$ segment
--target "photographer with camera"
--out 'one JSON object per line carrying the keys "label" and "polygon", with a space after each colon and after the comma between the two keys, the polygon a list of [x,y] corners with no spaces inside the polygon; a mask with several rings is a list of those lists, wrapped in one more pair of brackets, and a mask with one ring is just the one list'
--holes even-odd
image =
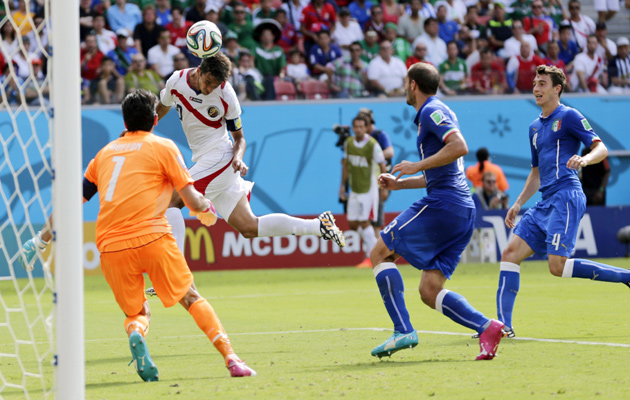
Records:
{"label": "photographer with camera", "polygon": [[509,196],[505,193],[499,190],[497,186],[497,180],[496,175],[492,172],[488,171],[483,174],[482,181],[482,186],[480,190],[476,190],[472,197],[477,210],[481,210],[508,209],[509,200]]}
{"label": "photographer with camera", "polygon": [[[386,163],[387,171],[391,170],[392,162],[394,155],[394,150],[389,135],[384,131],[376,128],[372,110],[368,108],[361,108],[358,114],[366,116],[368,122],[367,133],[375,139],[376,139],[383,151],[383,153]],[[375,221],[371,222],[377,235],[380,231],[380,229],[384,224],[384,205],[389,196],[390,191],[386,189],[379,189],[379,202],[378,215]]]}
{"label": "photographer with camera", "polygon": [[[343,145],[344,155],[342,162],[342,177],[339,192],[340,201],[347,201],[347,217],[350,229],[357,231],[363,240],[366,259],[356,266],[368,268],[372,267],[369,255],[377,240],[376,235],[370,224],[372,219],[376,219],[378,208],[378,200],[379,192],[376,180],[375,165],[379,167],[379,174],[387,172],[383,152],[377,141],[367,133],[368,119],[365,115],[359,114],[352,120],[352,128],[354,136],[347,137]],[[346,183],[348,183],[351,190],[349,196],[346,191]]]}

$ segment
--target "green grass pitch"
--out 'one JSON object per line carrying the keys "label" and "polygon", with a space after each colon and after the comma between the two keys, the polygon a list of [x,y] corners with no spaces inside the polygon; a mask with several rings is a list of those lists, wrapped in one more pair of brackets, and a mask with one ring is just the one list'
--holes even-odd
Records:
{"label": "green grass pitch", "polygon": [[[630,399],[630,372],[627,359],[630,354],[630,290],[623,285],[552,277],[544,262],[525,262],[521,270],[521,286],[516,305],[514,322],[517,339],[503,339],[497,357],[491,361],[473,361],[480,348],[469,331],[421,303],[417,289],[421,273],[409,266],[400,266],[406,285],[405,297],[414,327],[419,331],[420,345],[413,350],[402,351],[380,361],[370,355],[370,350],[390,336],[392,326],[381,300],[371,271],[348,268],[295,269],[195,273],[197,288],[211,303],[219,315],[238,355],[258,372],[258,377],[234,379],[230,377],[221,357],[181,305],[165,310],[157,298],[150,299],[153,321],[147,339],[151,354],[159,369],[160,382],[143,383],[129,364],[131,358],[123,325],[123,318],[103,277],[86,277],[85,286],[87,399],[327,399],[332,398],[377,399]],[[472,305],[490,317],[494,317],[498,264],[463,264],[445,286],[464,295]],[[6,387],[0,396],[7,399],[22,399],[22,393]],[[630,259],[604,260],[625,269],[630,267]],[[0,371],[7,375],[6,360],[0,360]],[[0,335],[0,344],[6,348],[7,335]],[[33,399],[42,393],[34,388]]]}

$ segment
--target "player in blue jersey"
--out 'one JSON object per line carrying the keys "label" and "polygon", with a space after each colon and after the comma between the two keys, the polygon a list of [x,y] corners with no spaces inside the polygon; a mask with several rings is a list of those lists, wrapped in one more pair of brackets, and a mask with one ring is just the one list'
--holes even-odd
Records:
{"label": "player in blue jersey", "polygon": [[[445,282],[452,275],[473,232],[475,216],[475,209],[465,177],[462,157],[468,153],[468,148],[459,128],[457,118],[453,112],[435,96],[439,85],[439,73],[431,64],[415,63],[408,69],[406,85],[407,103],[418,111],[414,121],[418,126],[417,148],[421,160],[417,162],[404,161],[394,167],[391,174],[383,174],[379,176],[380,187],[392,190],[426,188],[428,194],[402,213],[383,230],[377,243],[370,255],[376,280],[387,311],[394,324],[394,333],[389,339],[372,351],[372,355],[380,358],[406,348],[418,345],[418,336],[411,324],[404,300],[404,286],[401,275],[394,262],[401,256],[422,272],[419,290],[423,302],[460,324],[480,333],[480,353],[476,359],[493,359],[501,339],[503,324],[496,320],[491,320],[475,309],[460,294],[444,289]],[[413,175],[419,172],[423,174],[400,179],[404,175]]]}
{"label": "player in blue jersey", "polygon": [[[526,212],[514,230],[514,235],[502,255],[497,300],[498,318],[504,323],[507,336],[514,337],[512,314],[520,283],[520,263],[535,253],[548,255],[548,265],[552,275],[567,278],[579,278],[628,284],[630,280],[630,271],[588,260],[570,258],[575,242],[580,221],[585,211],[586,201],[577,173],[579,168],[602,161],[607,155],[607,149],[584,116],[577,110],[560,104],[560,97],[566,84],[566,77],[561,70],[553,66],[537,66],[533,87],[536,104],[542,109],[542,114],[529,126],[529,142],[531,150],[531,171],[521,193],[507,213],[505,221],[508,228],[515,227],[515,218],[523,205],[540,189],[542,200]],[[592,150],[583,157],[579,155],[580,143]]]}

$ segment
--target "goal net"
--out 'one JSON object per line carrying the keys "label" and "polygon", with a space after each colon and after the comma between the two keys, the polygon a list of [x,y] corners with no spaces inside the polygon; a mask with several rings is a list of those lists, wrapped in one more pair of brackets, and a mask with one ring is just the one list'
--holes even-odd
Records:
{"label": "goal net", "polygon": [[[2,153],[0,157],[0,399],[14,399],[84,398],[84,368],[75,363],[74,370],[78,375],[78,385],[64,377],[69,374],[61,366],[70,361],[83,363],[82,275],[80,253],[82,241],[67,233],[70,228],[82,237],[80,205],[80,114],[78,48],[78,1],[38,0],[0,0],[0,30],[2,37],[0,44],[0,144]],[[55,239],[43,253],[37,253],[32,272],[21,265],[23,243],[37,235],[53,212],[56,220],[65,222],[55,227]],[[66,325],[77,330],[66,339],[62,333]],[[76,58],[77,68],[68,65],[59,68],[61,56],[65,58],[64,64],[71,64]],[[81,305],[67,308],[70,295]],[[61,152],[69,139],[78,142]],[[68,340],[74,341],[74,349],[68,354]],[[55,43],[64,43],[69,49],[61,50]],[[76,201],[65,201],[64,196],[76,196]],[[61,134],[61,120],[65,121],[66,131]],[[73,289],[65,289],[61,285],[72,285]],[[73,395],[61,397],[66,390]],[[69,12],[73,5],[77,15]],[[75,180],[77,185],[67,184]]]}

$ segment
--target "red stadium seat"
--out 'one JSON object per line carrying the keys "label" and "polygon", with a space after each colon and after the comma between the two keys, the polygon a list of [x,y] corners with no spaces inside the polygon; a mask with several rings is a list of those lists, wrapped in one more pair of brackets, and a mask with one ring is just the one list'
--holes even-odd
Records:
{"label": "red stadium seat", "polygon": [[330,96],[330,92],[328,87],[326,83],[321,81],[313,80],[307,80],[300,83],[300,90],[303,94],[305,99],[328,99]]}
{"label": "red stadium seat", "polygon": [[279,80],[274,81],[274,87],[276,95],[276,100],[295,100],[297,97],[297,91],[294,84],[291,82],[277,79]]}

